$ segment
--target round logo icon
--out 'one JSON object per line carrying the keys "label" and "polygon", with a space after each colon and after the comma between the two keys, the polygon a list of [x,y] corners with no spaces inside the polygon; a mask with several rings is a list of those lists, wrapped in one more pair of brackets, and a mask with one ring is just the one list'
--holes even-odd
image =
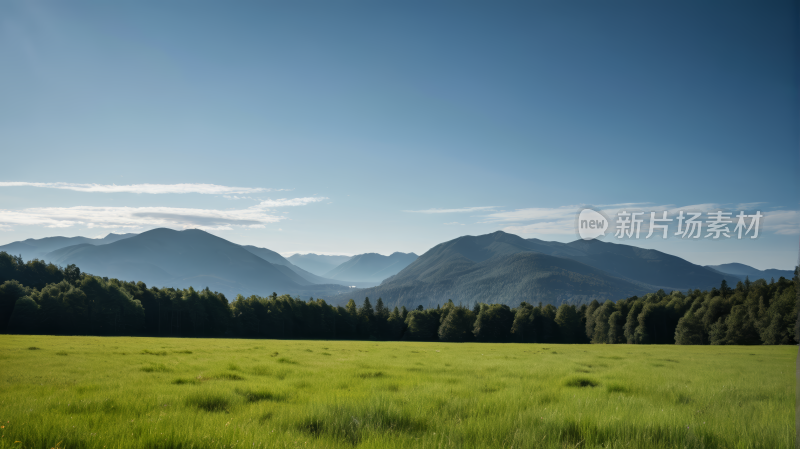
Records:
{"label": "round logo icon", "polygon": [[577,223],[578,229],[578,233],[582,239],[589,240],[604,236],[609,224],[605,216],[595,210],[589,209],[583,209],[579,214]]}

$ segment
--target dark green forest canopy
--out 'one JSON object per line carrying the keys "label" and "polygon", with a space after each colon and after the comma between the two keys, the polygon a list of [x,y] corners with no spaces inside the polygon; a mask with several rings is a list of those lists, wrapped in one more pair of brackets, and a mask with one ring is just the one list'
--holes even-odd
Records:
{"label": "dark green forest canopy", "polygon": [[601,304],[596,301],[579,307],[563,304],[559,306],[522,303],[515,309],[502,304],[478,303],[466,308],[451,301],[427,310],[421,306],[409,312],[405,307],[388,310],[380,297],[374,303],[367,297],[359,307],[352,298],[345,306],[333,306],[320,299],[305,300],[287,295],[237,297],[231,302],[220,293],[204,290],[147,287],[143,282],[127,282],[88,275],[72,264],[64,268],[36,260],[27,261],[0,251],[0,333],[90,335],[224,336],[252,338],[362,339],[464,342],[469,341],[502,342],[670,344],[796,344],[800,339],[798,269],[793,279],[747,280],[730,288],[724,280],[720,287],[705,291],[695,290],[651,293]]}

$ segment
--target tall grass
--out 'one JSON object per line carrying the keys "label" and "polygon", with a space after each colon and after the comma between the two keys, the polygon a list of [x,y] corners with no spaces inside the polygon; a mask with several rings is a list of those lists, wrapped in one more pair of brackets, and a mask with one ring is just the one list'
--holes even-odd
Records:
{"label": "tall grass", "polygon": [[416,447],[511,448],[794,448],[794,364],[797,347],[766,347],[489,344],[240,340],[14,336],[0,337],[0,448],[202,448],[221,447],[402,448]]}

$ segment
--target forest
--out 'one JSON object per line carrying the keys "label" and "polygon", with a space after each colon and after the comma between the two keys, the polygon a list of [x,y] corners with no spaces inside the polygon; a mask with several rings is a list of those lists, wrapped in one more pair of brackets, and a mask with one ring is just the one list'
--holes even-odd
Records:
{"label": "forest", "polygon": [[368,297],[359,305],[351,298],[345,306],[334,306],[321,299],[304,300],[288,295],[237,297],[231,302],[220,293],[204,290],[147,287],[143,282],[129,282],[93,276],[72,265],[62,268],[36,259],[26,262],[19,257],[0,252],[0,333],[66,335],[99,335],[215,337],[290,339],[337,339],[466,342],[571,343],[718,345],[795,345],[800,339],[798,324],[798,269],[793,279],[745,280],[730,288],[725,282],[709,291],[659,291],[616,301],[592,302],[581,306],[521,303],[516,309],[501,304],[479,303],[463,305],[451,300],[434,308],[388,308],[379,297],[373,305]]}

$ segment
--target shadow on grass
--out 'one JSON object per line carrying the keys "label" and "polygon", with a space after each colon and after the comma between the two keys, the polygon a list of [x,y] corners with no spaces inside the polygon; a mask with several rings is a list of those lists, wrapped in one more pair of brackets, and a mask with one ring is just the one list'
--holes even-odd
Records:
{"label": "shadow on grass", "polygon": [[413,418],[411,413],[400,410],[389,410],[381,408],[369,407],[364,409],[351,407],[333,407],[303,420],[296,425],[298,429],[316,437],[327,437],[349,443],[355,446],[359,444],[368,433],[392,434],[419,434],[425,431],[427,427],[423,421]]}
{"label": "shadow on grass", "polygon": [[720,449],[730,447],[731,442],[721,436],[704,429],[679,426],[670,427],[657,424],[644,427],[624,425],[600,427],[591,422],[578,422],[570,420],[565,422],[551,422],[545,423],[545,433],[558,435],[558,440],[567,447],[605,447],[620,441],[626,441],[638,444],[630,447],[677,447],[691,449]]}
{"label": "shadow on grass", "polygon": [[166,356],[168,352],[164,351],[151,351],[146,349],[142,351],[141,354],[147,355]]}
{"label": "shadow on grass", "polygon": [[600,384],[597,381],[588,377],[580,376],[574,376],[564,380],[564,385],[568,387],[594,387]]}
{"label": "shadow on grass", "polygon": [[170,372],[173,370],[164,364],[151,364],[151,365],[143,367],[139,370],[150,373],[155,372]]}
{"label": "shadow on grass", "polygon": [[277,402],[284,401],[285,397],[281,395],[276,394],[266,390],[257,390],[237,388],[233,391],[238,394],[244,397],[244,399],[248,402],[272,401]]}
{"label": "shadow on grass", "polygon": [[194,407],[209,412],[228,412],[231,402],[229,398],[225,396],[217,394],[197,394],[186,399],[186,405]]}

